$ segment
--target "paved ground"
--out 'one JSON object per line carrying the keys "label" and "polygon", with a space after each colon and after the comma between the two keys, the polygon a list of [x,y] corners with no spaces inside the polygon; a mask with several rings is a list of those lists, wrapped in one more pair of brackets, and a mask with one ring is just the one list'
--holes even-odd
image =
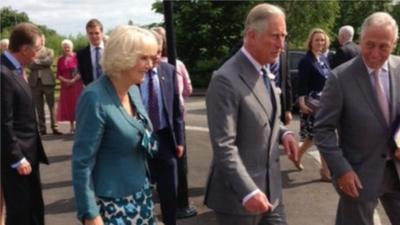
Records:
{"label": "paved ground", "polygon": [[[310,153],[304,156],[304,162],[305,170],[301,172],[296,171],[294,167],[283,154],[281,157],[284,193],[284,201],[290,225],[333,225],[337,201],[337,196],[331,184],[320,182],[316,149],[311,149]],[[79,224],[76,218],[71,179],[71,166],[70,162],[73,137],[69,135],[57,136],[48,135],[43,138],[46,150],[50,158],[51,166],[41,166],[42,178],[46,207],[46,219],[48,225],[70,225]],[[210,146],[205,112],[204,97],[193,97],[187,104],[187,137],[189,166],[190,200],[198,209],[199,215],[195,217],[178,221],[178,225],[216,225],[214,214],[202,203],[207,175],[212,152]],[[379,208],[380,222],[375,224],[389,225],[386,217]],[[298,120],[291,124],[290,128],[297,133],[298,127]],[[68,124],[61,124],[60,129],[66,133],[69,129]]]}

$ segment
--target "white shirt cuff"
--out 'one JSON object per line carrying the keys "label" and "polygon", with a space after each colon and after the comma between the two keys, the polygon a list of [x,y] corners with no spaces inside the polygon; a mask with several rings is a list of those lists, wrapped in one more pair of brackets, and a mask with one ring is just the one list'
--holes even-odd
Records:
{"label": "white shirt cuff", "polygon": [[25,157],[23,158],[19,161],[18,162],[11,165],[12,168],[14,169],[18,168],[21,164],[27,162],[26,158]]}
{"label": "white shirt cuff", "polygon": [[293,135],[295,134],[291,131],[288,131],[284,132],[281,138],[281,144],[286,135]]}
{"label": "white shirt cuff", "polygon": [[246,205],[244,204],[255,195],[260,192],[262,192],[258,189],[257,189],[253,191],[244,197],[242,201],[242,205]]}

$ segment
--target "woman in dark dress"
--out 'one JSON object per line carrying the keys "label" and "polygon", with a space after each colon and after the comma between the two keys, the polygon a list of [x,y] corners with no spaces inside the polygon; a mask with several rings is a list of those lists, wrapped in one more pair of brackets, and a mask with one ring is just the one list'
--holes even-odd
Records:
{"label": "woman in dark dress", "polygon": [[[300,61],[298,66],[299,74],[299,96],[300,118],[300,135],[303,140],[303,144],[300,146],[299,159],[294,165],[300,170],[304,168],[301,162],[301,157],[313,144],[313,127],[315,111],[317,110],[317,104],[311,104],[314,103],[318,103],[318,100],[330,70],[330,67],[327,59],[324,53],[328,50],[330,42],[328,36],[325,31],[319,28],[314,28],[310,33],[306,42],[307,53]],[[321,170],[321,180],[326,181],[330,181],[330,174],[325,161],[321,158],[322,169]]]}

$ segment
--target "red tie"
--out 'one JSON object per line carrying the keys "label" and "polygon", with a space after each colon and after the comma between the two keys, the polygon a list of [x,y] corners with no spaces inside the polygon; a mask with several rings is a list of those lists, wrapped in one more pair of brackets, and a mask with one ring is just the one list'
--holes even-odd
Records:
{"label": "red tie", "polygon": [[385,119],[385,121],[386,121],[388,125],[390,122],[389,103],[385,93],[384,90],[381,80],[379,70],[380,69],[373,71],[373,75],[375,82],[375,89],[378,102]]}

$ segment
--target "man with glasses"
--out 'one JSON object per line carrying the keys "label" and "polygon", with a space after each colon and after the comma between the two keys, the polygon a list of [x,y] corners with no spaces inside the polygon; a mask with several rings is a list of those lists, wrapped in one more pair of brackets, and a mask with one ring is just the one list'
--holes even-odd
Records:
{"label": "man with glasses", "polygon": [[6,209],[6,225],[44,225],[44,206],[41,187],[39,169],[39,163],[44,163],[48,164],[48,160],[44,151],[40,136],[37,128],[35,110],[31,90],[24,77],[24,68],[34,61],[42,47],[42,43],[40,31],[35,25],[28,23],[20,23],[11,32],[9,50],[4,52],[0,57],[1,95],[0,93],[1,105],[1,182],[4,193]]}
{"label": "man with glasses", "polygon": [[55,81],[55,77],[51,68],[53,62],[54,56],[54,52],[52,49],[45,47],[45,37],[46,36],[42,35],[42,47],[39,51],[38,57],[28,66],[31,72],[28,78],[28,81],[31,88],[38,115],[39,130],[42,135],[47,135],[44,105],[44,100],[45,100],[49,109],[51,126],[54,135],[59,135],[63,134],[57,129],[57,124],[55,120],[54,109],[54,94],[56,82]]}

